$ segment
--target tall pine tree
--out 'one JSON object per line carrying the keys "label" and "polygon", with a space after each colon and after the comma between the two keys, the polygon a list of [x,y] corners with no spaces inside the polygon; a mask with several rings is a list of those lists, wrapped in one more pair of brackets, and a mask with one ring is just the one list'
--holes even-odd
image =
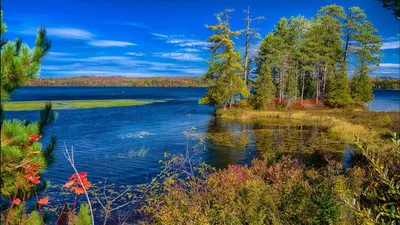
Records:
{"label": "tall pine tree", "polygon": [[213,105],[215,109],[223,107],[225,110],[227,106],[234,104],[236,96],[249,97],[249,91],[246,87],[245,82],[240,78],[243,73],[243,67],[241,63],[241,53],[234,50],[234,43],[232,39],[240,35],[243,31],[231,31],[229,24],[229,13],[234,10],[227,9],[223,12],[216,14],[217,21],[216,25],[207,26],[208,30],[215,31],[215,34],[209,37],[207,41],[213,43],[210,49],[212,50],[213,56],[208,62],[210,69],[205,73],[206,78],[210,78],[214,80],[214,84],[209,88],[205,96],[200,101],[201,104],[206,104]]}

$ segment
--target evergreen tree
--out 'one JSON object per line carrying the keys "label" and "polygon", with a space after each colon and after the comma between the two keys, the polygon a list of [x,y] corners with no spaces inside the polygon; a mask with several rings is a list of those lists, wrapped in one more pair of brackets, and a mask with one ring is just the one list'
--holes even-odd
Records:
{"label": "evergreen tree", "polygon": [[[42,224],[43,222],[36,211],[26,215],[25,201],[44,190],[49,183],[40,179],[40,174],[46,167],[54,161],[53,153],[56,140],[52,136],[50,145],[44,150],[42,150],[42,145],[38,142],[43,135],[45,126],[51,123],[56,119],[57,115],[52,112],[51,108],[51,104],[46,104],[45,109],[41,111],[41,120],[37,123],[24,121],[4,119],[3,113],[1,123],[1,148],[0,152],[2,161],[1,166],[2,175],[0,179],[1,189],[1,197],[7,199],[10,204],[7,209],[1,211],[2,222],[9,224]],[[37,35],[35,48],[30,50],[28,46],[18,39],[14,42],[10,42],[3,38],[4,31],[5,33],[7,28],[1,17],[1,104],[8,98],[10,93],[31,79],[37,76],[40,70],[40,65],[43,58],[50,49],[51,43],[46,36],[46,29],[40,28]],[[4,14],[1,10],[1,16]]]}
{"label": "evergreen tree", "polygon": [[[342,36],[342,25],[340,19],[344,19],[345,15],[343,7],[335,5],[330,5],[321,8],[316,17],[316,22],[313,27],[314,29],[313,38],[317,45],[316,51],[317,51],[319,61],[315,66],[317,85],[316,96],[317,100],[322,99],[329,102],[329,97],[334,97],[333,93],[337,93],[341,91],[348,93],[350,89],[336,90],[336,87],[347,86],[343,84],[338,85],[334,83],[337,81],[336,76],[343,76],[344,71],[337,72],[337,66],[340,65],[340,59],[343,55],[341,34]],[[343,102],[348,102],[347,99],[343,99]],[[343,94],[343,96],[347,96],[347,94]],[[332,102],[336,102],[336,99]],[[343,70],[343,65],[341,67]]]}
{"label": "evergreen tree", "polygon": [[382,5],[385,8],[391,11],[396,18],[400,20],[400,0],[378,0]]}
{"label": "evergreen tree", "polygon": [[342,61],[340,68],[340,70],[337,70],[329,79],[329,91],[328,89],[326,104],[331,107],[346,107],[352,104],[353,102],[350,94],[350,90],[348,82],[347,69],[346,63]]}
{"label": "evergreen tree", "polygon": [[215,31],[215,34],[209,37],[207,41],[214,44],[209,48],[212,50],[213,56],[208,62],[210,69],[206,72],[205,77],[214,79],[214,84],[210,87],[205,96],[200,101],[201,104],[206,104],[213,105],[215,109],[222,107],[225,109],[228,104],[233,105],[236,95],[240,95],[244,97],[248,97],[249,91],[246,87],[245,82],[240,78],[243,73],[243,68],[241,62],[240,63],[241,57],[240,52],[235,51],[233,39],[242,33],[242,31],[231,31],[229,24],[229,13],[234,10],[227,9],[223,12],[216,14],[216,16],[218,23],[215,25],[207,26],[208,30]]}
{"label": "evergreen tree", "polygon": [[366,18],[366,15],[363,10],[362,10],[358,7],[351,7],[350,9],[349,7],[349,12],[346,17],[344,24],[345,41],[344,54],[344,60],[346,63],[349,56],[349,53],[353,53],[355,49],[355,46],[353,47],[355,41],[354,39],[357,34],[360,30]]}
{"label": "evergreen tree", "polygon": [[261,66],[259,73],[259,74],[256,79],[254,87],[255,92],[252,96],[252,101],[256,109],[266,109],[268,105],[269,102],[274,98],[275,94],[275,87],[272,81],[271,73],[271,69],[270,65],[266,62]]}
{"label": "evergreen tree", "polygon": [[367,102],[373,100],[373,93],[372,84],[370,80],[369,72],[374,69],[370,66],[375,66],[379,64],[380,60],[379,54],[381,54],[380,49],[382,45],[379,38],[381,37],[377,36],[377,31],[369,21],[365,21],[360,27],[358,32],[354,36],[355,41],[356,39],[357,46],[354,51],[354,53],[357,58],[357,65],[355,69],[353,76],[351,87],[351,94],[356,102]]}

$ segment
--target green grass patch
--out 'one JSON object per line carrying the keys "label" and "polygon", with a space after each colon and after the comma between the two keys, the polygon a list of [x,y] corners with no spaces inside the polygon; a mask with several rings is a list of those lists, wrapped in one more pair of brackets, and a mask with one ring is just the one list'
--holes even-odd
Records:
{"label": "green grass patch", "polygon": [[162,101],[140,100],[133,100],[130,99],[126,100],[69,100],[37,101],[16,101],[8,102],[4,103],[4,111],[20,111],[39,110],[43,109],[46,102],[52,102],[53,106],[53,109],[63,110],[64,109],[82,109],[95,108],[118,107],[133,106],[149,104],[156,102],[160,102]]}

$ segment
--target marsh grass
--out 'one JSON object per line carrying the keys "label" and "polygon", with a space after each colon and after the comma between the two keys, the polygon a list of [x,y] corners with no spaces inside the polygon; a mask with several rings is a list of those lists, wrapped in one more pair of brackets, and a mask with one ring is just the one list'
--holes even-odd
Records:
{"label": "marsh grass", "polygon": [[[64,109],[75,109],[73,108],[82,109],[95,108],[116,107],[135,106],[149,104],[157,102],[161,102],[163,101],[141,100],[137,100],[127,99],[125,100],[118,99],[114,100],[67,100],[57,101],[59,100],[52,101],[53,109],[61,110]],[[21,111],[38,110],[42,109],[47,101],[13,101],[4,103],[4,111]]]}
{"label": "marsh grass", "polygon": [[251,121],[265,121],[266,124],[276,120],[287,125],[315,125],[328,127],[328,132],[331,138],[351,143],[354,139],[355,135],[371,141],[381,142],[380,145],[386,146],[387,143],[390,143],[390,138],[383,138],[392,132],[400,131],[400,114],[397,112],[376,112],[364,110],[321,110],[299,111],[261,111],[237,109],[229,109],[231,110],[219,111],[218,116],[224,119]]}

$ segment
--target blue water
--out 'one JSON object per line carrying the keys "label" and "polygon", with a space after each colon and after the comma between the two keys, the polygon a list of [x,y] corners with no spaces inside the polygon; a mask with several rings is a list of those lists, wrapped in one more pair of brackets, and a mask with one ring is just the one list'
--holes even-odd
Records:
{"label": "blue water", "polygon": [[370,109],[374,111],[399,111],[400,109],[400,90],[374,90],[374,100],[368,103]]}
{"label": "blue water", "polygon": [[[164,152],[175,154],[184,154],[186,147],[186,140],[182,132],[194,127],[199,137],[190,138],[189,146],[195,145],[200,138],[206,138],[206,143],[198,148],[207,148],[198,155],[204,161],[218,168],[223,168],[232,163],[247,164],[258,154],[262,155],[261,149],[272,148],[272,151],[286,151],[290,148],[292,152],[301,152],[306,148],[312,148],[317,151],[323,150],[321,146],[313,146],[318,137],[324,138],[322,129],[315,126],[307,127],[301,127],[270,125],[216,120],[212,115],[212,107],[198,104],[198,100],[205,94],[207,88],[144,88],[110,87],[25,87],[17,90],[12,96],[12,101],[37,100],[74,100],[97,99],[148,99],[165,101],[146,105],[125,107],[84,109],[58,110],[59,116],[56,122],[45,130],[45,134],[42,142],[45,147],[53,134],[59,141],[55,153],[56,159],[55,163],[49,167],[43,177],[56,185],[64,184],[73,171],[64,156],[64,145],[71,149],[73,145],[76,166],[78,170],[88,172],[88,179],[94,183],[106,179],[117,185],[133,185],[145,183],[158,174],[161,169],[159,160],[163,158]],[[374,110],[382,110],[399,109],[399,91],[375,91],[375,99],[369,106]],[[23,112],[5,112],[6,117],[36,121],[39,117],[39,111],[27,111]],[[229,143],[235,143],[235,146],[227,146],[214,140],[208,139],[209,134],[224,134]],[[135,157],[135,153],[146,148],[147,154],[143,157]],[[59,193],[60,189],[50,189],[47,194],[51,196]],[[255,134],[253,130],[272,131],[264,135]],[[301,138],[303,145],[293,145],[293,140]],[[337,148],[347,149],[348,146],[338,145]],[[338,160],[342,159],[344,153],[338,155]]]}

